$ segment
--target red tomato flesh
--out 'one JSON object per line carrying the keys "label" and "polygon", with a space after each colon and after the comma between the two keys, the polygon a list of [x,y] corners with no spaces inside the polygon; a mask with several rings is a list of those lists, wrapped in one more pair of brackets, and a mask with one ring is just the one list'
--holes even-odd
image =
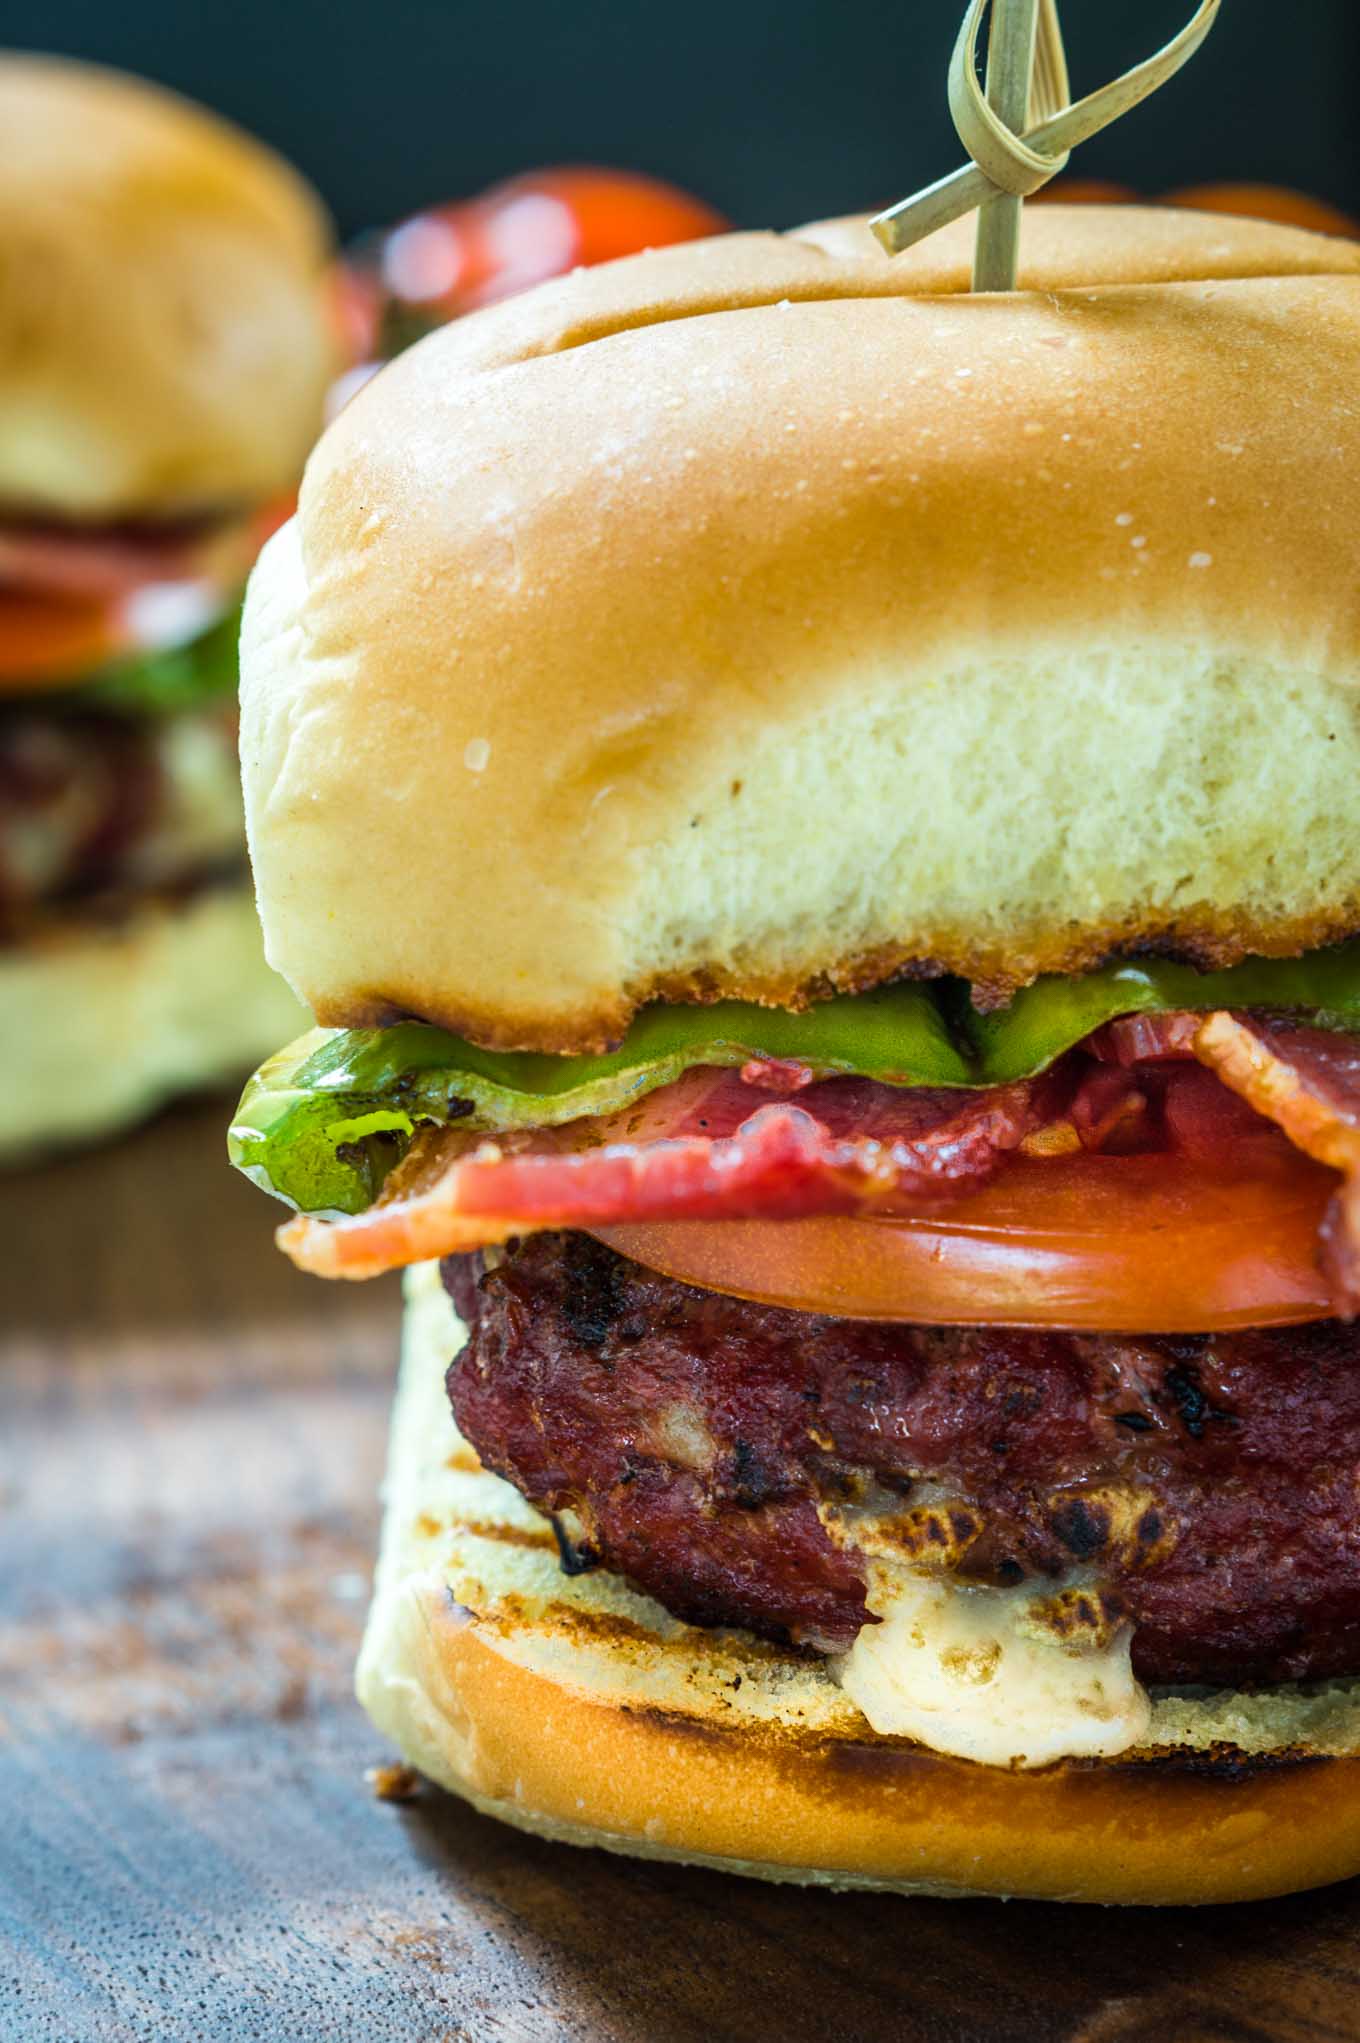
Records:
{"label": "red tomato flesh", "polygon": [[1302,1322],[1331,1315],[1333,1303],[1317,1265],[1318,1229],[1339,1178],[1295,1150],[1277,1131],[1264,1126],[1238,1147],[1231,1166],[1178,1154],[1106,1155],[1011,1159],[989,1185],[934,1210],[788,1221],[673,1222],[592,1230],[623,1256],[703,1288],[827,1315],[936,1324],[989,1324],[1112,1332],[1187,1333]]}
{"label": "red tomato flesh", "polygon": [[18,685],[28,688],[69,686],[72,678],[99,666],[121,649],[123,638],[117,607],[104,602],[69,602],[40,593],[0,589],[0,694]]}
{"label": "red tomato flesh", "polygon": [[[126,529],[0,525],[0,693],[69,687],[119,654],[184,642],[224,609],[247,574],[262,545],[295,511],[294,491],[252,511],[196,533],[149,535]],[[160,612],[159,626],[137,605],[138,593],[149,589],[179,600],[176,609]]]}
{"label": "red tomato flesh", "polygon": [[1267,220],[1341,237],[1360,237],[1360,222],[1331,203],[1285,186],[1247,182],[1221,182],[1183,188],[1166,195],[1162,203],[1193,210],[1218,212]]}
{"label": "red tomato flesh", "polygon": [[383,284],[397,302],[419,308],[434,320],[454,317],[571,270],[641,251],[720,233],[728,224],[713,208],[670,184],[643,174],[587,167],[565,167],[527,172],[503,182],[474,199],[431,208],[398,225],[386,237],[380,258]]}

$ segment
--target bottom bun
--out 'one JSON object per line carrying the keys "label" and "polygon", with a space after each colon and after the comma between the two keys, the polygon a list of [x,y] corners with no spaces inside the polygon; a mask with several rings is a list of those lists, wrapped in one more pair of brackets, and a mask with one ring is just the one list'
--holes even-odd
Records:
{"label": "bottom bun", "polygon": [[740,1634],[685,1626],[611,1574],[563,1575],[551,1525],[506,1483],[483,1470],[449,1415],[442,1376],[463,1335],[431,1264],[410,1272],[402,1376],[394,1418],[382,1558],[358,1672],[359,1700],[414,1767],[491,1815],[552,1838],[778,1880],[951,1896],[992,1895],[1110,1903],[1196,1904],[1261,1898],[1332,1882],[1360,1871],[1360,1680],[1245,1694],[1155,1695],[1149,1742],[1116,1760],[1069,1761],[1031,1772],[986,1767],[875,1733],[823,1666]]}
{"label": "bottom bun", "polygon": [[254,898],[247,882],[203,889],[179,903],[152,902],[107,925],[72,922],[0,952],[0,1163],[12,1163],[46,1150],[96,1141],[133,1122],[172,1096],[242,1077],[267,1053],[309,1024],[309,1018],[284,982],[265,965]]}

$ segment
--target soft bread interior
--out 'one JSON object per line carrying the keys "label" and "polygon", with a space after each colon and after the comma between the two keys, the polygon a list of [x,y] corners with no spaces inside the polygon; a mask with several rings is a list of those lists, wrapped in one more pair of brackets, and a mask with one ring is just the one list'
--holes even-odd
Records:
{"label": "soft bread interior", "polygon": [[203,890],[181,903],[152,902],[107,927],[74,920],[0,953],[0,1162],[12,1162],[43,1149],[96,1141],[141,1117],[169,1097],[242,1077],[263,1055],[306,1025],[307,1017],[283,981],[264,964],[252,892],[240,881]]}
{"label": "soft bread interior", "polygon": [[[497,808],[491,850],[533,813],[558,862],[548,892],[569,927],[593,889],[588,936],[569,962],[520,972],[541,1012],[587,964],[630,986],[699,977],[743,989],[797,988],[848,961],[945,958],[985,982],[1023,980],[1044,967],[1097,964],[1112,942],[1178,942],[1203,956],[1306,947],[1360,923],[1355,790],[1360,786],[1360,691],[1345,678],[1152,633],[1135,645],[1069,638],[997,658],[961,646],[923,666],[906,653],[864,656],[825,675],[817,698],[773,722],[754,715],[706,737],[703,757],[689,756],[694,728],[672,730],[673,754],[643,795],[632,787],[640,729],[585,763],[582,736],[567,741],[595,802],[648,812],[606,867],[562,866],[549,803],[522,782],[513,821]],[[286,969],[297,955],[284,931],[323,887],[336,858],[355,860],[355,890],[309,941],[338,954],[351,939],[353,905],[374,895],[373,862],[388,872],[390,902],[426,867],[441,876],[441,904],[416,925],[385,912],[381,942],[390,959],[373,979],[418,1013],[448,1011],[427,987],[486,948],[477,889],[447,889],[448,864],[481,858],[469,833],[431,865],[425,841],[430,818],[410,795],[417,753],[440,739],[416,718],[319,749],[316,718],[348,716],[350,660],[318,661],[308,644],[306,583],[295,525],[272,541],[254,578],[247,627],[250,828],[272,958]],[[549,909],[537,888],[498,930],[495,949],[515,952]],[[332,807],[369,818],[350,850],[337,844]],[[447,761],[453,792],[469,775],[462,755]],[[295,848],[285,873],[273,849],[281,833]],[[326,1008],[323,987],[296,968],[292,975]]]}
{"label": "soft bread interior", "polygon": [[[736,981],[762,970],[796,984],[821,969],[828,928],[850,956],[929,955],[943,932],[966,932],[975,974],[988,979],[1039,967],[1054,926],[1088,931],[1088,964],[1117,933],[1240,943],[1247,931],[1306,926],[1311,917],[1357,918],[1355,788],[1360,782],[1360,702],[1353,687],[1263,661],[1151,639],[1138,647],[1060,644],[1001,661],[955,656],[929,675],[866,663],[857,679],[834,690],[835,703],[734,751],[725,782],[710,774],[694,794],[695,818],[652,844],[631,904],[640,960],[630,966],[637,977],[664,976],[673,959],[693,959],[700,930],[713,970]],[[1280,814],[1289,813],[1288,851],[1281,846]]]}
{"label": "soft bread interior", "polygon": [[[1360,1681],[1257,1694],[1156,1695],[1149,1743],[1117,1764],[1061,1765],[1025,1775],[941,1758],[903,1740],[878,1739],[824,1668],[741,1634],[687,1627],[608,1572],[564,1576],[550,1525],[504,1481],[484,1471],[449,1414],[442,1377],[462,1336],[433,1264],[410,1271],[402,1373],[393,1425],[382,1552],[358,1673],[358,1695],[376,1724],[424,1774],[483,1808],[531,1830],[620,1850],[711,1862],[772,1877],[943,1891],[1029,1892],[1108,1900],[1216,1899],[1309,1884],[1360,1867],[1360,1821],[1346,1813],[1345,1789],[1319,1761],[1360,1755]],[[1130,1831],[1110,1860],[1109,1825]],[[1253,1777],[1233,1800],[1222,1783]],[[1200,1857],[1185,1862],[1188,1835]]]}

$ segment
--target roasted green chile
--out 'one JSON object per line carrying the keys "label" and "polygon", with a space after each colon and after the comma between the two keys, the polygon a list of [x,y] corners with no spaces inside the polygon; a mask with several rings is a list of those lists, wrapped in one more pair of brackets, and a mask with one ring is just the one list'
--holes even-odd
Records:
{"label": "roasted green chile", "polygon": [[856,1073],[894,1084],[957,1086],[973,1082],[938,1006],[925,986],[905,985],[830,1001],[797,1015],[729,1001],[708,1007],[655,1006],[640,1013],[618,1049],[595,1058],[484,1051],[444,1031],[414,1021],[379,1030],[315,1030],[269,1060],[248,1085],[228,1140],[231,1159],[257,1182],[305,1211],[358,1212],[367,1205],[419,1122],[463,1122],[488,1131],[548,1125],[615,1110],[699,1066],[739,1066],[754,1058],[797,1058],[822,1075]]}
{"label": "roasted green chile", "polygon": [[961,1033],[971,1049],[978,1084],[999,1084],[1033,1075],[1094,1030],[1123,1014],[1229,1009],[1293,1013],[1327,1029],[1360,1029],[1360,944],[1359,940],[1290,959],[1250,959],[1224,972],[1201,973],[1188,966],[1157,960],[1120,963],[1081,977],[1043,977],[1021,991],[1005,1009],[984,1016],[968,1005],[961,1020]]}
{"label": "roasted green chile", "polygon": [[348,1214],[364,1210],[420,1125],[458,1122],[487,1133],[613,1112],[697,1066],[736,1067],[752,1059],[798,1059],[820,1077],[853,1074],[893,1085],[980,1088],[1033,1076],[1094,1030],[1120,1015],[1227,1007],[1297,1014],[1322,1027],[1360,1030],[1360,946],[1360,941],[1289,960],[1250,960],[1230,970],[1207,974],[1161,960],[1118,964],[1078,978],[1040,978],[999,1012],[983,1015],[972,1006],[962,982],[908,983],[826,1001],[799,1015],[730,1001],[707,1007],[655,1006],[639,1014],[619,1048],[597,1058],[486,1052],[443,1030],[413,1021],[378,1030],[314,1030],[271,1058],[248,1084],[229,1135],[230,1159],[256,1182],[305,1212]]}

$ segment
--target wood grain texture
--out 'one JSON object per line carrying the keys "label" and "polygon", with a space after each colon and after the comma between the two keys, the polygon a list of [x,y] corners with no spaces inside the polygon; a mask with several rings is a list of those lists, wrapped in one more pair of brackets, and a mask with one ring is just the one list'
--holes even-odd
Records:
{"label": "wood grain texture", "polygon": [[1205,1914],[1083,1911],[810,1894],[552,1847],[503,1830],[429,1789],[405,1806],[375,1801],[363,1773],[387,1755],[350,1698],[351,1668],[368,1588],[399,1309],[394,1287],[329,1287],[299,1278],[271,1248],[271,1207],[222,1164],[220,1104],[174,1115],[121,1147],[0,1182],[0,2036],[8,2043],[294,2043],[363,2037],[366,2043],[575,2043],[900,2039],[932,2043],[1351,2043],[1360,2035],[1360,1887]]}

